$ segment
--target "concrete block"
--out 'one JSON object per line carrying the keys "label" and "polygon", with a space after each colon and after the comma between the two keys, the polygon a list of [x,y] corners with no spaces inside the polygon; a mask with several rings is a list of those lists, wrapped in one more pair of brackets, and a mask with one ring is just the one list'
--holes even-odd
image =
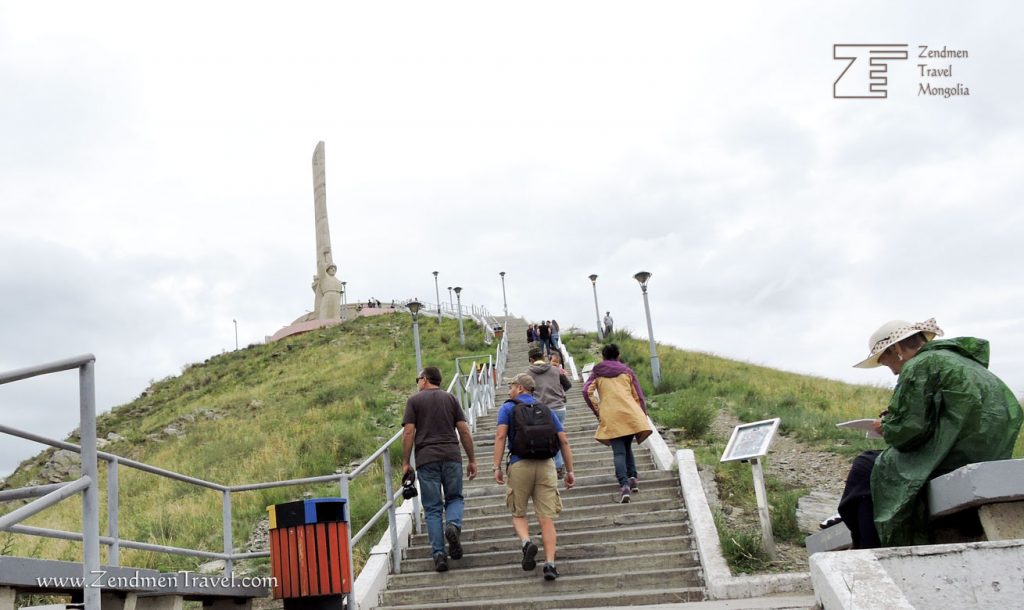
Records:
{"label": "concrete block", "polygon": [[0,587],[0,610],[15,610],[15,604],[16,592],[14,588],[8,587]]}
{"label": "concrete block", "polygon": [[839,523],[826,529],[813,534],[805,539],[805,545],[809,556],[821,552],[844,550],[848,549],[852,547],[852,536],[850,531],[844,523]]}
{"label": "concrete block", "polygon": [[816,598],[825,610],[913,610],[914,606],[905,598],[902,591],[878,562],[871,550],[840,553],[819,553],[810,558],[811,578]]}
{"label": "concrete block", "polygon": [[984,505],[978,508],[978,515],[987,540],[991,541],[1004,540],[1024,539],[1024,502],[1009,502]]}
{"label": "concrete block", "polygon": [[906,608],[1017,608],[1024,597],[1024,540],[961,544],[931,545],[848,551],[843,553],[819,553],[810,558],[812,578],[816,597],[826,610],[854,608],[896,610]]}
{"label": "concrete block", "polygon": [[133,593],[120,594],[103,591],[101,594],[101,606],[103,610],[136,610],[137,602],[137,595]]}

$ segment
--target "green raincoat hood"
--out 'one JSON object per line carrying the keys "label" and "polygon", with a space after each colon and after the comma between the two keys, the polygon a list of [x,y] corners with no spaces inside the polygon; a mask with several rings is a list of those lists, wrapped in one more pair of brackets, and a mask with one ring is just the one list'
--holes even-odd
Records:
{"label": "green raincoat hood", "polygon": [[987,369],[989,365],[990,349],[988,340],[971,337],[959,337],[950,339],[936,340],[932,341],[926,344],[919,350],[919,354],[937,350],[947,350],[952,351],[966,358],[971,359]]}

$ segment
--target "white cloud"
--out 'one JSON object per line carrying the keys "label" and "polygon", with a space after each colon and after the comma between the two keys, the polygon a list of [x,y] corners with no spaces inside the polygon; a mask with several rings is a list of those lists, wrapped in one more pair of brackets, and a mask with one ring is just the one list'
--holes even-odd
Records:
{"label": "white cloud", "polygon": [[[593,328],[593,297],[587,275],[597,272],[601,311],[642,335],[646,327],[635,271],[652,270],[651,306],[656,336],[669,344],[851,381],[892,383],[887,373],[851,370],[872,330],[888,318],[938,318],[951,334],[977,334],[993,341],[993,369],[1024,393],[1024,329],[1017,313],[1022,144],[1021,83],[1005,76],[1024,45],[1016,30],[1021,8],[1010,2],[825,5],[810,2],[689,4],[523,3],[504,9],[476,3],[376,5],[183,3],[163,8],[126,2],[87,6],[70,3],[4,5],[0,15],[0,286],[0,330],[10,348],[0,353],[0,368],[9,369],[85,351],[96,352],[100,406],[131,400],[149,382],[234,345],[234,318],[243,344],[260,340],[312,307],[313,233],[310,158],[317,140],[327,141],[328,198],[335,256],[353,299],[434,298],[432,270],[439,269],[442,299],[448,285],[463,285],[465,301],[500,310],[502,269],[512,312]],[[947,101],[916,96],[913,59],[892,67],[889,100],[832,100],[832,43],[887,40],[970,49],[971,58],[955,65],[973,95]],[[16,403],[49,414],[60,388],[35,393],[0,387],[0,414]],[[50,428],[72,429],[75,405]],[[15,460],[5,441],[0,473]]]}

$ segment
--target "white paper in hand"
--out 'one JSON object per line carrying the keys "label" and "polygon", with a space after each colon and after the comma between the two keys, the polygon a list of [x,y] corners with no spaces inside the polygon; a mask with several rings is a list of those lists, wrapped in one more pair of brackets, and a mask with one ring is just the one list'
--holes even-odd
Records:
{"label": "white paper in hand", "polygon": [[866,430],[866,438],[882,438],[882,436],[875,431],[874,427],[876,420],[874,419],[859,419],[840,423],[835,425],[839,428],[858,429]]}

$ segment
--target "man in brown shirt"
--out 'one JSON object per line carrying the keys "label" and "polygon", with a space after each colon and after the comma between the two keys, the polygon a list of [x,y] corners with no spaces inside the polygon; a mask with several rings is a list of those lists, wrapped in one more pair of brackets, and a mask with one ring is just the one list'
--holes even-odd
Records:
{"label": "man in brown shirt", "polygon": [[[442,378],[438,367],[425,367],[416,378],[418,392],[408,399],[403,420],[403,474],[411,472],[410,455],[415,444],[416,470],[435,567],[438,572],[448,571],[448,558],[459,560],[463,554],[460,539],[464,503],[461,453],[459,449],[460,439],[468,458],[467,477],[472,480],[477,472],[472,436],[463,412],[456,398],[440,388]],[[444,550],[448,540],[448,553]]]}

